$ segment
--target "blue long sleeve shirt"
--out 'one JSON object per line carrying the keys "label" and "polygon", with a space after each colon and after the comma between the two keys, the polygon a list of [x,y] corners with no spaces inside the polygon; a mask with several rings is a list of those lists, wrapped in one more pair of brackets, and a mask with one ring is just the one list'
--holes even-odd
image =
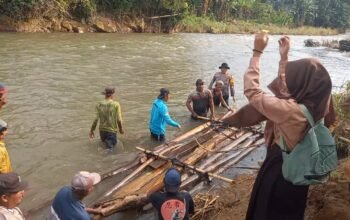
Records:
{"label": "blue long sleeve shirt", "polygon": [[157,135],[165,134],[166,132],[166,125],[168,124],[174,127],[178,127],[180,125],[170,117],[166,103],[163,99],[157,99],[153,101],[150,119],[149,127],[152,133],[153,133]]}

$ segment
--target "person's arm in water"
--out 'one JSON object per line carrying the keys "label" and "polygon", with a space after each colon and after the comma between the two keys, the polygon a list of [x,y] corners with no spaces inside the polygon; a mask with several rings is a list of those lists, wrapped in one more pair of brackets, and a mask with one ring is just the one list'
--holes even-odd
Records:
{"label": "person's arm in water", "polygon": [[192,97],[191,93],[188,97],[187,101],[186,102],[186,106],[187,108],[191,113],[193,117],[197,117],[198,116],[194,111],[191,104],[192,102]]}
{"label": "person's arm in water", "polygon": [[167,124],[174,127],[181,128],[181,125],[172,119],[169,114],[168,109],[164,103],[164,106],[160,109],[160,113],[164,119]]}
{"label": "person's arm in water", "polygon": [[209,102],[209,106],[211,114],[210,118],[213,120],[214,119],[215,119],[214,107],[213,96],[211,91],[209,90],[208,89]]}
{"label": "person's arm in water", "polygon": [[224,99],[223,96],[222,92],[220,90],[220,96],[219,94],[221,105],[222,103],[223,107],[227,108],[227,110],[232,111],[232,108],[230,108]]}
{"label": "person's arm in water", "polygon": [[122,117],[120,104],[118,102],[117,109],[117,122],[120,134],[124,134],[124,132],[122,124]]}
{"label": "person's arm in water", "polygon": [[208,89],[212,90],[213,85],[216,80],[215,73],[208,87]]}
{"label": "person's arm in water", "polygon": [[98,123],[99,119],[99,115],[98,108],[96,105],[95,112],[95,118],[91,127],[90,134],[89,136],[91,139],[95,137],[94,132]]}

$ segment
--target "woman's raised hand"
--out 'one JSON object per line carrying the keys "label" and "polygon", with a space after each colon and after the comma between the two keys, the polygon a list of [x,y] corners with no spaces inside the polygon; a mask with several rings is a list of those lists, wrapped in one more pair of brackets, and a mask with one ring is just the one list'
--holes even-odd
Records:
{"label": "woman's raised hand", "polygon": [[279,43],[279,48],[281,59],[282,60],[288,60],[288,54],[290,47],[290,38],[287,36],[283,36],[285,37],[280,38]]}
{"label": "woman's raised hand", "polygon": [[252,51],[259,53],[263,53],[264,50],[268,43],[269,38],[268,35],[268,31],[261,31],[261,32],[256,34],[255,36],[254,45],[254,50]]}

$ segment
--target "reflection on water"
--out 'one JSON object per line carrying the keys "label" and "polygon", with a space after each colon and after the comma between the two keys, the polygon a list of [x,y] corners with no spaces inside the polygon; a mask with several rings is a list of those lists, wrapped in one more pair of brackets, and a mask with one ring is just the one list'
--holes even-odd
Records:
{"label": "reflection on water", "polygon": [[[184,104],[188,95],[194,88],[194,83],[197,78],[203,78],[207,84],[222,62],[228,62],[236,79],[236,92],[239,105],[247,101],[243,96],[242,77],[251,55],[252,36],[240,35],[183,34],[165,35],[136,34],[14,34],[0,33],[0,80],[10,86],[9,103],[1,113],[1,118],[9,122],[9,134],[6,141],[15,170],[31,183],[23,207],[26,211],[51,198],[61,186],[68,184],[73,174],[80,170],[87,170],[101,172],[124,164],[133,159],[136,146],[151,148],[156,145],[149,139],[148,122],[151,103],[161,87],[168,87],[171,92],[169,107],[171,115],[182,124],[183,131],[169,128],[167,135],[169,139],[196,125],[189,118],[189,114]],[[107,86],[115,86],[122,109],[125,127],[125,135],[119,135],[120,140],[115,154],[107,154],[98,148],[99,143],[98,138],[90,142],[88,135],[93,118],[95,104],[104,97],[100,93]],[[291,53],[291,59],[313,56],[317,56],[323,62],[330,72],[334,85],[340,85],[346,80],[350,80],[350,75],[346,74],[350,67],[349,59],[340,53],[322,48],[303,48],[304,37],[292,37],[294,44]],[[265,87],[276,75],[279,57],[277,49],[277,36],[273,36],[262,60],[262,83]]]}

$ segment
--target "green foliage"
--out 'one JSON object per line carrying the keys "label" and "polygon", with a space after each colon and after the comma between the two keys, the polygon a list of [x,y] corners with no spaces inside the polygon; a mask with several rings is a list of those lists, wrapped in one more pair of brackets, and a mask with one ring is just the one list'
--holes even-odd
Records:
{"label": "green foliage", "polygon": [[298,28],[291,28],[287,26],[283,25],[264,24],[260,23],[238,20],[239,21],[223,22],[217,22],[214,18],[210,17],[206,17],[191,15],[187,15],[180,21],[179,26],[179,30],[184,32],[207,33],[255,33],[260,30],[267,29],[274,34],[285,34],[308,35],[333,35],[337,33],[335,30],[323,28],[306,27],[306,26]]}
{"label": "green foliage", "polygon": [[[263,24],[291,25],[300,27],[304,25],[336,28],[340,28],[344,29],[350,27],[350,0],[0,0],[0,13],[11,17],[17,20],[24,20],[33,18],[62,16],[66,16],[81,19],[89,19],[98,13],[105,13],[118,17],[122,15],[143,16],[147,17],[179,13],[207,16],[217,21],[229,21],[234,19],[248,21],[252,21]],[[171,23],[177,23],[181,17],[169,18]]]}
{"label": "green foliage", "polygon": [[349,26],[350,16],[350,4],[345,2],[346,1],[338,0],[319,0],[316,4],[316,11],[315,9],[316,14],[314,23],[316,26],[335,27],[345,28]]}
{"label": "green foliage", "polygon": [[80,18],[78,19],[83,19],[87,20],[93,16],[96,12],[96,5],[94,0],[71,0],[68,9],[71,14],[75,17]]}

